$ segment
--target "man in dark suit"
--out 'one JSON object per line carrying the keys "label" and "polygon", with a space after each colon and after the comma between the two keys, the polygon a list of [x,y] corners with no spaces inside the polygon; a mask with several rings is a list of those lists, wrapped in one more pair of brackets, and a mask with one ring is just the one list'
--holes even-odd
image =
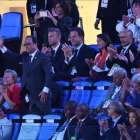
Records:
{"label": "man in dark suit", "polygon": [[[94,118],[89,115],[89,110],[90,110],[88,105],[84,103],[80,104],[76,107],[76,118],[75,118],[70,122],[69,126],[68,130],[67,128],[69,138],[74,139],[74,138],[78,140],[78,139],[89,140],[99,140],[99,127],[98,123]],[[76,127],[73,127],[74,126]]]}
{"label": "man in dark suit", "polygon": [[25,44],[24,45],[26,48],[26,52],[21,53],[23,54],[18,54],[14,53],[9,50],[4,46],[3,45],[3,40],[0,36],[0,48],[1,50],[4,54],[6,56],[14,61],[18,61],[23,63],[23,74],[21,82],[21,93],[20,91],[21,98],[26,97],[24,96],[28,93],[30,104],[30,110],[32,113],[45,115],[51,112],[51,104],[50,100],[51,96],[50,90],[53,76],[51,63],[47,55],[38,50],[37,45],[37,38],[33,36],[27,36],[25,40]]}
{"label": "man in dark suit", "polygon": [[84,32],[81,28],[77,27],[75,27],[70,30],[70,34],[71,42],[72,46],[74,46],[74,49],[71,49],[71,46],[65,43],[64,45],[63,43],[62,49],[64,52],[65,59],[63,65],[63,72],[56,73],[54,77],[54,79],[55,81],[64,80],[70,81],[71,79],[79,76],[84,77],[89,76],[89,72],[90,70],[85,61],[86,58],[90,59],[92,58],[93,60],[95,56],[95,52],[94,50],[83,43],[84,37]]}
{"label": "man in dark suit", "polygon": [[50,56],[50,60],[51,60],[54,72],[55,73],[61,71],[62,71],[62,65],[64,62],[64,54],[62,50],[62,44],[60,43],[61,37],[61,33],[59,29],[57,28],[49,28],[48,33],[48,41],[51,48],[44,47],[42,48],[42,52],[46,53]]}
{"label": "man in dark suit", "polygon": [[126,15],[127,14],[127,10],[129,9],[131,4],[133,3],[129,2],[133,0],[99,0],[98,8],[97,12],[96,21],[94,27],[95,25],[95,29],[99,29],[98,26],[98,25],[101,19],[102,23],[102,33],[107,33],[110,37],[113,43],[118,43],[119,41],[119,39],[117,35],[119,33],[117,33],[115,28],[118,20],[122,20],[122,15]]}
{"label": "man in dark suit", "polygon": [[66,137],[69,137],[67,136],[68,134],[66,130],[69,125],[69,124],[75,117],[75,112],[77,104],[77,102],[73,101],[68,101],[65,106],[64,109],[65,118],[62,118],[59,124],[59,126],[56,131],[51,140],[58,140],[62,139],[60,140],[65,140]]}
{"label": "man in dark suit", "polygon": [[107,48],[109,53],[109,57],[107,61],[107,67],[111,69],[110,71],[110,75],[114,74],[111,72],[113,72],[112,70],[114,69],[115,65],[119,66],[125,69],[127,72],[129,79],[132,76],[131,71],[132,65],[132,61],[133,63],[134,58],[138,51],[137,52],[137,48],[133,42],[133,35],[132,31],[128,30],[124,30],[126,31],[121,31],[119,36],[120,38],[121,46],[116,48],[112,45],[111,45]]}
{"label": "man in dark suit", "polygon": [[122,114],[124,110],[123,104],[121,102],[117,101],[112,101],[109,105],[107,109],[108,113],[108,117],[109,115],[112,119],[112,125],[109,129],[109,124],[107,120],[99,120],[100,130],[100,135],[102,140],[108,139],[109,140],[119,140],[120,138],[120,133],[117,127],[117,124],[123,124],[128,125],[128,119],[124,116]]}

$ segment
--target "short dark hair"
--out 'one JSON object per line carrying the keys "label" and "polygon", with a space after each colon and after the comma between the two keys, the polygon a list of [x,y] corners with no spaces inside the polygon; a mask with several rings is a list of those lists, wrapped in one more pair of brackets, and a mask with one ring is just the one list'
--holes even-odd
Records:
{"label": "short dark hair", "polygon": [[84,30],[82,28],[78,27],[74,27],[70,29],[70,32],[75,31],[79,34],[78,35],[83,37],[84,39]]}
{"label": "short dark hair", "polygon": [[54,1],[53,5],[55,9],[55,6],[59,3],[62,9],[64,10],[65,14],[66,15],[70,15],[71,13],[71,7],[68,1],[66,0],[54,0]]}
{"label": "short dark hair", "polygon": [[107,48],[111,43],[112,45],[112,42],[108,34],[104,33],[100,34],[98,34],[97,37],[101,39],[105,42],[107,43],[105,47],[106,51],[107,49]]}
{"label": "short dark hair", "polygon": [[4,113],[5,115],[6,113],[6,108],[1,104],[0,103],[0,107]]}
{"label": "short dark hair", "polygon": [[137,5],[140,6],[140,0],[134,0],[132,4],[132,5],[136,4],[136,7]]}
{"label": "short dark hair", "polygon": [[38,40],[34,35],[30,35],[25,38],[30,38],[28,37],[32,38],[32,42],[35,44],[36,42],[38,45]]}
{"label": "short dark hair", "polygon": [[56,32],[59,37],[61,38],[61,31],[57,28],[50,28],[49,27],[48,32]]}
{"label": "short dark hair", "polygon": [[77,107],[80,107],[85,110],[89,112],[90,110],[89,105],[85,103],[80,103],[82,104],[77,105]]}
{"label": "short dark hair", "polygon": [[68,105],[70,105],[72,109],[76,110],[77,104],[77,102],[75,101],[71,101],[73,100],[69,101],[65,104]]}

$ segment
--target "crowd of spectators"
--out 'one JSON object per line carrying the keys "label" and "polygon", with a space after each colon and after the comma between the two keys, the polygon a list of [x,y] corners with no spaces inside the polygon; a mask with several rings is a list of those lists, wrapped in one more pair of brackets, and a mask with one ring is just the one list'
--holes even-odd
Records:
{"label": "crowd of spectators", "polygon": [[[67,140],[70,138],[74,140],[82,139],[85,140],[139,140],[140,138],[140,58],[139,54],[140,46],[140,32],[139,28],[140,22],[140,0],[128,1],[126,3],[121,0],[114,1],[110,0],[99,0],[99,4],[97,14],[97,18],[95,24],[95,28],[98,29],[99,20],[102,20],[102,33],[97,36],[97,45],[99,49],[99,52],[84,43],[84,30],[77,26],[79,21],[79,14],[77,6],[74,1],[62,0],[47,1],[47,3],[39,4],[37,0],[32,1],[27,0],[27,11],[30,24],[31,23],[35,23],[38,40],[34,35],[27,36],[25,39],[24,44],[26,51],[19,54],[13,53],[4,45],[3,40],[0,36],[0,49],[3,55],[14,61],[22,62],[23,66],[23,74],[21,78],[21,87],[16,83],[17,77],[17,73],[13,70],[8,69],[4,71],[3,82],[3,86],[0,84],[0,104],[7,103],[10,109],[7,111],[16,113],[31,113],[41,115],[51,114],[51,105],[55,103],[57,108],[57,101],[59,97],[58,92],[53,89],[57,86],[56,81],[66,81],[70,82],[85,81],[94,83],[98,81],[108,81],[112,82],[109,88],[105,99],[101,102],[97,108],[89,108],[89,104],[83,103],[79,104],[75,101],[68,101],[64,108],[64,117],[59,124],[59,126],[51,139],[54,140]],[[11,127],[12,123],[5,117],[6,112],[4,106],[0,105],[0,121],[1,127],[0,134],[2,134],[3,139],[10,139],[12,129]],[[120,42],[120,46],[116,47],[112,44]],[[102,116],[108,116],[110,119],[103,119]],[[36,4],[36,9],[32,11],[32,9]],[[7,124],[10,127],[5,131]],[[94,117],[99,117],[98,121]],[[118,31],[119,36],[116,35]]]}

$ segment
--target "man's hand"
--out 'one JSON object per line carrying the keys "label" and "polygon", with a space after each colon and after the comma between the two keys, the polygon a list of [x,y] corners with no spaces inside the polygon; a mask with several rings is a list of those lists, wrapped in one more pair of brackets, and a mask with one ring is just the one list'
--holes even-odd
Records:
{"label": "man's hand", "polygon": [[100,131],[103,133],[104,132],[109,128],[109,125],[108,120],[106,120],[100,119],[99,122],[100,127]]}
{"label": "man's hand", "polygon": [[129,23],[130,21],[129,17],[125,15],[122,16],[123,24],[125,25]]}
{"label": "man's hand", "polygon": [[66,60],[70,58],[72,55],[72,51],[71,46],[70,46],[65,43],[62,45],[62,49],[64,53],[64,55]]}
{"label": "man's hand", "polygon": [[4,47],[3,46],[3,40],[0,35],[0,48]]}
{"label": "man's hand", "polygon": [[94,65],[94,63],[93,59],[89,60],[90,59],[85,59],[86,64],[88,65],[91,70]]}
{"label": "man's hand", "polygon": [[0,90],[1,94],[5,97],[7,96],[7,91],[5,87],[0,85]]}
{"label": "man's hand", "polygon": [[39,11],[35,14],[34,19],[36,20],[40,18],[41,18],[40,13],[40,11]]}
{"label": "man's hand", "polygon": [[126,56],[118,54],[117,53],[118,59],[123,61],[127,64],[128,64],[128,60]]}
{"label": "man's hand", "polygon": [[51,19],[53,18],[52,14],[47,10],[44,11],[47,12],[47,17]]}
{"label": "man's hand", "polygon": [[42,91],[38,96],[39,98],[40,96],[40,101],[41,103],[45,103],[46,102],[48,93],[46,93]]}
{"label": "man's hand", "polygon": [[100,20],[96,20],[94,26],[95,29],[99,30],[98,26],[100,22]]}
{"label": "man's hand", "polygon": [[129,57],[131,62],[135,61],[134,60],[134,55],[130,49],[129,52]]}
{"label": "man's hand", "polygon": [[42,52],[47,54],[50,55],[51,55],[51,48],[49,47],[50,48],[44,47],[42,47]]}

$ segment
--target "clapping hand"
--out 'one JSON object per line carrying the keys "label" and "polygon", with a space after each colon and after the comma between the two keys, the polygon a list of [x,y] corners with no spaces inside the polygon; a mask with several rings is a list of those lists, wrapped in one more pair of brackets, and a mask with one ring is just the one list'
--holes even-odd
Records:
{"label": "clapping hand", "polygon": [[47,54],[50,55],[51,55],[51,48],[50,47],[48,48],[44,46],[43,48],[42,46],[42,52]]}
{"label": "clapping hand", "polygon": [[118,48],[114,47],[111,43],[108,48],[107,46],[107,49],[109,53],[109,57],[110,59],[117,58],[117,49]]}
{"label": "clapping hand", "polygon": [[65,59],[67,62],[68,60],[72,55],[72,51],[71,46],[65,43],[62,45],[62,49],[64,53]]}
{"label": "clapping hand", "polygon": [[94,63],[93,59],[88,60],[90,59],[85,59],[86,64],[88,65],[91,70],[94,65]]}
{"label": "clapping hand", "polygon": [[123,61],[127,64],[128,64],[128,60],[126,56],[118,54],[117,55],[118,59]]}
{"label": "clapping hand", "polygon": [[105,132],[109,127],[109,124],[107,118],[106,120],[100,119],[99,120],[100,130],[101,132]]}
{"label": "clapping hand", "polygon": [[121,135],[123,135],[127,132],[125,124],[121,125],[122,124],[118,124],[117,127],[120,132]]}
{"label": "clapping hand", "polygon": [[123,24],[125,25],[129,23],[130,21],[129,17],[125,15],[122,16]]}
{"label": "clapping hand", "polygon": [[5,97],[7,95],[7,91],[5,87],[0,85],[0,90],[1,94]]}
{"label": "clapping hand", "polygon": [[130,78],[125,78],[122,83],[123,85],[123,89],[127,91],[132,91],[132,87],[131,82],[129,79]]}

